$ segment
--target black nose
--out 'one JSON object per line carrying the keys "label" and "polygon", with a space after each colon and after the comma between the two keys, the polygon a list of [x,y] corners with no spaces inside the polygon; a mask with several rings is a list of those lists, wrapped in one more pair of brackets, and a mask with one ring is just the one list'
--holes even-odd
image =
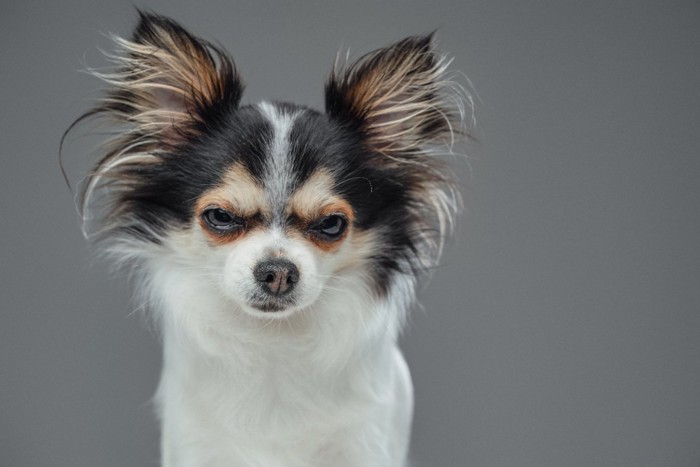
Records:
{"label": "black nose", "polygon": [[274,259],[262,261],[254,268],[253,274],[256,280],[260,285],[263,290],[272,295],[280,296],[288,293],[292,290],[299,279],[299,272],[296,266],[288,260],[284,259]]}

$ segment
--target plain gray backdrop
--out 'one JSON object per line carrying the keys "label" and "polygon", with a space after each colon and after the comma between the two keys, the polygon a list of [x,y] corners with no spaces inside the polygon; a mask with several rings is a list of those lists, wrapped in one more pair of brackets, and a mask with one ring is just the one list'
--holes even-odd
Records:
{"label": "plain gray backdrop", "polygon": [[[440,47],[454,57],[453,68],[468,75],[477,94],[475,143],[469,145],[470,163],[459,163],[466,206],[459,234],[421,298],[425,309],[415,311],[402,341],[415,381],[417,403],[412,449],[416,467],[499,466],[700,466],[700,4],[696,1],[638,2],[604,1],[269,2],[153,1],[136,4],[173,17],[195,32],[227,47],[248,81],[245,102],[276,98],[321,107],[323,83],[339,49],[349,49],[354,56],[409,35],[437,30]],[[79,69],[107,64],[97,48],[110,49],[107,31],[129,35],[137,17],[130,2],[4,0],[0,5],[0,460],[2,467],[157,466],[159,432],[149,403],[159,377],[160,346],[134,310],[126,280],[110,275],[108,265],[94,260],[80,233],[74,201],[59,172],[57,150],[62,131],[93,101],[100,84]],[[92,140],[75,138],[67,148],[66,166],[73,183],[89,168]]]}

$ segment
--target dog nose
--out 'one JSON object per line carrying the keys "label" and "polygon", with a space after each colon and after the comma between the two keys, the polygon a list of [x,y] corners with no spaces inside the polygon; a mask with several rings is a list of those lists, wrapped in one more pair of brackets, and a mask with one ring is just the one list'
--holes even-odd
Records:
{"label": "dog nose", "polygon": [[257,264],[253,272],[255,279],[259,284],[263,290],[272,295],[280,296],[289,293],[294,287],[299,280],[299,272],[295,264],[288,260],[284,259],[273,259],[263,261]]}

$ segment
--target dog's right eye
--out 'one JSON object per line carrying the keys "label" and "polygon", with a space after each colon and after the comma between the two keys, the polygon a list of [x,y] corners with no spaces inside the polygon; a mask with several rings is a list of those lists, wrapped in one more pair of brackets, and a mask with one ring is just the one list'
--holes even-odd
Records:
{"label": "dog's right eye", "polygon": [[245,223],[244,220],[221,208],[208,208],[202,214],[202,218],[207,226],[212,230],[223,233],[238,229],[245,227]]}

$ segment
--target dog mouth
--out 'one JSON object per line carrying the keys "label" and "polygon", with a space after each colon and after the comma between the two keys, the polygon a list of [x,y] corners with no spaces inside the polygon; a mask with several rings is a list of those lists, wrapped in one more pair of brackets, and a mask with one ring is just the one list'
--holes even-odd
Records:
{"label": "dog mouth", "polygon": [[251,305],[256,309],[265,312],[277,312],[282,311],[287,307],[283,305],[276,303],[271,303],[257,303]]}
{"label": "dog mouth", "polygon": [[281,312],[286,310],[294,305],[296,301],[289,299],[268,299],[266,300],[259,300],[251,301],[250,305],[257,310],[261,311],[265,313],[270,313]]}

